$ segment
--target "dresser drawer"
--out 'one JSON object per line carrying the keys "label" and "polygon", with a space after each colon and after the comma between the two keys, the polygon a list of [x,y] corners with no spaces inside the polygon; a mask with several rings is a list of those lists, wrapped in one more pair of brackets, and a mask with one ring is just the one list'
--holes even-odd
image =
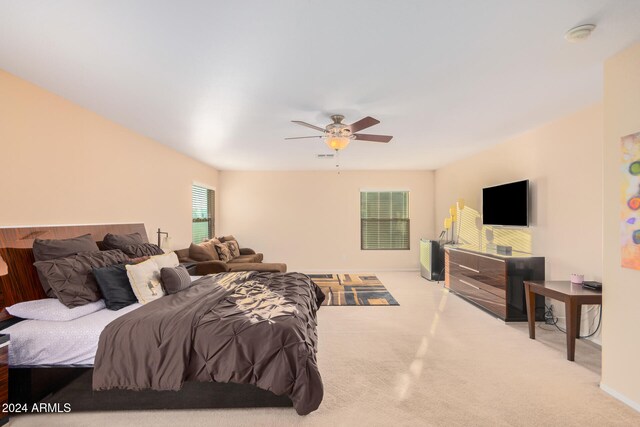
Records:
{"label": "dresser drawer", "polygon": [[495,286],[492,284],[487,282],[487,277],[480,274],[475,274],[471,273],[471,274],[460,275],[456,274],[452,274],[451,277],[454,277],[461,281],[466,282],[469,286],[473,286],[482,290],[490,293],[496,296],[501,299],[506,300],[506,286]]}
{"label": "dresser drawer", "polygon": [[477,286],[473,281],[452,276],[450,278],[450,289],[469,300],[485,308],[503,319],[506,317],[506,304],[505,299],[484,290]]}
{"label": "dresser drawer", "polygon": [[478,265],[478,256],[473,254],[455,250],[450,250],[450,261],[458,265],[459,267],[468,271],[479,272]]}
{"label": "dresser drawer", "polygon": [[468,277],[473,277],[479,275],[480,271],[467,266],[452,262],[451,261],[449,268],[450,274],[461,278]]}
{"label": "dresser drawer", "polygon": [[506,290],[507,284],[507,263],[502,260],[485,257],[479,257],[479,270],[482,277],[480,280],[487,284],[502,290]]}

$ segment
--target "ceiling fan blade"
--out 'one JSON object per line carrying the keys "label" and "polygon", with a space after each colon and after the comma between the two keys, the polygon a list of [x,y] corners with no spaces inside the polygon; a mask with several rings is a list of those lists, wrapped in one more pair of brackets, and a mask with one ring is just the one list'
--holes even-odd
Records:
{"label": "ceiling fan blade", "polygon": [[351,130],[352,133],[355,133],[359,131],[370,127],[380,123],[380,121],[374,118],[368,116],[354,123],[349,126]]}
{"label": "ceiling fan blade", "polygon": [[313,138],[321,138],[324,136],[305,136],[301,137],[291,137],[283,138],[286,140],[302,139]]}
{"label": "ceiling fan blade", "polygon": [[301,121],[295,121],[295,120],[291,122],[307,127],[320,131],[324,133],[325,131],[325,129],[308,123]]}
{"label": "ceiling fan blade", "polygon": [[358,140],[376,142],[386,143],[390,141],[393,137],[394,136],[383,135],[361,134],[355,134],[355,139]]}

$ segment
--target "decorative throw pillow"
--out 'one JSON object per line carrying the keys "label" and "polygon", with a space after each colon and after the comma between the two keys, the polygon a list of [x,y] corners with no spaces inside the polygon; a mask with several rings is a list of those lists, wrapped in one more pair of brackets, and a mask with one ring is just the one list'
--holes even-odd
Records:
{"label": "decorative throw pillow", "polygon": [[18,303],[6,308],[7,312],[12,315],[24,319],[50,321],[70,321],[87,315],[103,309],[106,304],[101,300],[78,307],[72,308],[65,307],[57,298],[47,298],[45,299],[35,300]]}
{"label": "decorative throw pillow", "polygon": [[137,299],[132,290],[127,273],[126,267],[123,263],[111,266],[93,269],[93,273],[103,297],[106,307],[110,310],[118,310],[137,302]]}
{"label": "decorative throw pillow", "polygon": [[146,261],[150,259],[150,256],[140,256],[142,257],[133,258],[129,259],[127,263],[128,264],[138,264],[142,262]]}
{"label": "decorative throw pillow", "polygon": [[136,232],[137,233],[125,234],[117,234],[107,233],[104,237],[102,243],[103,247],[108,250],[115,249],[123,249],[128,246],[140,244],[145,243],[145,240],[141,234]]}
{"label": "decorative throw pillow", "polygon": [[151,256],[164,254],[164,252],[161,248],[154,244],[148,243],[142,243],[140,244],[135,244],[126,246],[120,249],[127,255],[134,258],[146,256]]}
{"label": "decorative throw pillow", "polygon": [[215,244],[220,242],[216,239],[214,239],[198,244],[191,244],[189,248],[189,257],[195,261],[199,262],[215,260],[219,260],[219,256],[215,247]]}
{"label": "decorative throw pillow", "polygon": [[216,238],[222,243],[226,243],[224,242],[230,241],[232,240],[237,241],[235,237],[232,235],[229,235],[225,236],[221,236]]}
{"label": "decorative throw pillow", "polygon": [[233,240],[229,240],[224,243],[228,248],[231,254],[232,258],[236,258],[240,256],[240,250],[237,241]]}
{"label": "decorative throw pillow", "polygon": [[217,243],[219,244],[215,244],[215,249],[216,248],[218,255],[221,261],[225,262],[229,262],[233,258],[229,249],[227,245],[223,243]]}
{"label": "decorative throw pillow", "polygon": [[174,294],[190,287],[192,283],[189,273],[185,267],[179,264],[176,268],[168,268],[166,267],[161,269],[161,278],[164,289],[167,294]]}
{"label": "decorative throw pillow", "polygon": [[[86,234],[75,238],[63,239],[35,239],[32,249],[35,261],[45,261],[67,257],[86,252],[97,252],[99,249],[91,234]],[[37,272],[43,289],[46,295],[52,298],[56,297],[46,277]]]}
{"label": "decorative throw pillow", "polygon": [[160,298],[165,294],[161,284],[160,269],[153,259],[134,265],[126,265],[125,267],[131,288],[138,302],[144,304]]}
{"label": "decorative throw pillow", "polygon": [[93,269],[123,263],[129,259],[121,250],[111,250],[109,251],[82,253],[74,256],[46,261],[39,261],[33,264],[41,275],[46,278],[54,293],[61,303],[70,308],[84,305],[99,300],[101,296],[97,283],[91,273]]}
{"label": "decorative throw pillow", "polygon": [[164,267],[174,268],[179,265],[179,261],[177,256],[175,252],[171,252],[169,253],[150,257],[150,260],[154,261],[158,266],[159,269],[166,268]]}

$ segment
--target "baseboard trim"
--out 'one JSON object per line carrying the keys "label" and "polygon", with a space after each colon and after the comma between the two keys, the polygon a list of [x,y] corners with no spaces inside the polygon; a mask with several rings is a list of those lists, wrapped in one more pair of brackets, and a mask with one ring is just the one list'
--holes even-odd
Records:
{"label": "baseboard trim", "polygon": [[636,402],[608,386],[606,384],[600,383],[600,388],[606,393],[637,411],[640,412],[640,403]]}

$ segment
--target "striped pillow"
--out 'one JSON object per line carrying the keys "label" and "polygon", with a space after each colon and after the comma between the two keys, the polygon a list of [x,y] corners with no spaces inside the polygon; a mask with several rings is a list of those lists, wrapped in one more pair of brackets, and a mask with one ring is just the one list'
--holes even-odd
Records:
{"label": "striped pillow", "polygon": [[226,262],[227,262],[233,259],[233,257],[227,245],[223,243],[214,244],[217,251],[219,257],[221,261]]}
{"label": "striped pillow", "polygon": [[192,283],[191,278],[186,268],[179,264],[177,267],[173,268],[166,267],[161,269],[161,280],[166,293],[169,294],[174,294],[190,287]]}
{"label": "striped pillow", "polygon": [[231,241],[227,241],[223,244],[229,249],[232,259],[240,256],[240,250],[238,245],[236,241],[234,240],[229,240]]}

